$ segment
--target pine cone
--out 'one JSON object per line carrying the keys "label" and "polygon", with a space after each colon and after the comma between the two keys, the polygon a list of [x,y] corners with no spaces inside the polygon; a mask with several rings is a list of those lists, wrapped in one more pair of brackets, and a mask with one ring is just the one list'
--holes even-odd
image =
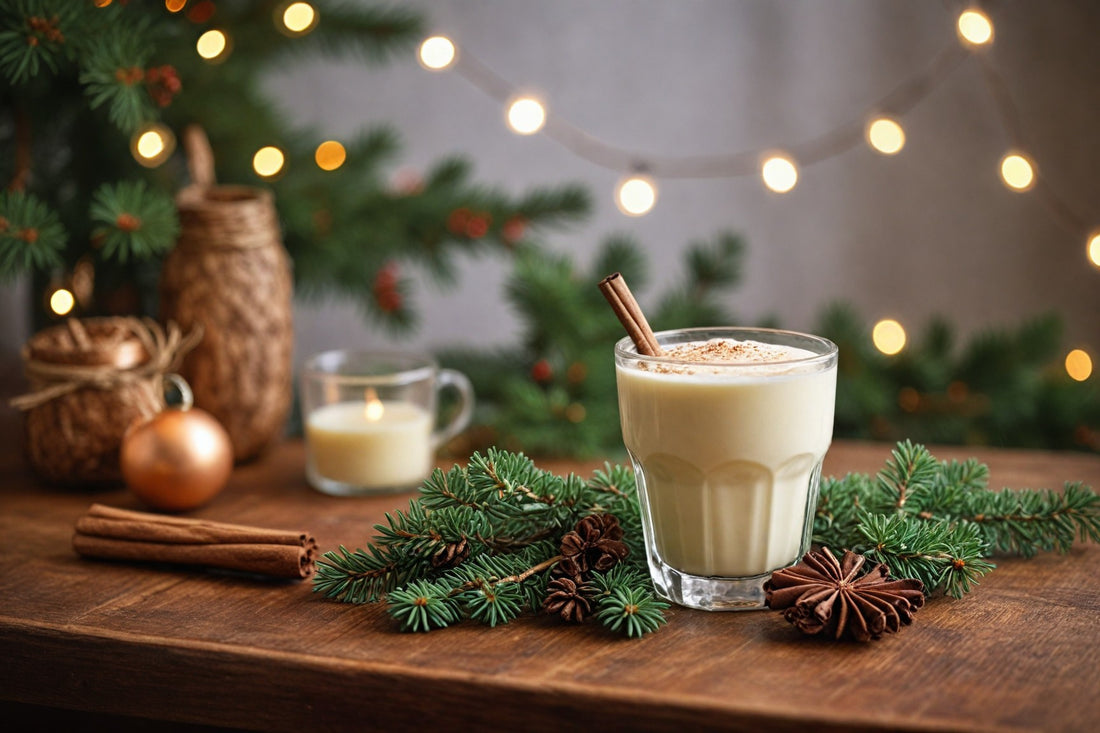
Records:
{"label": "pine cone", "polygon": [[551,580],[547,586],[547,595],[544,600],[542,606],[547,613],[560,615],[563,620],[578,623],[582,622],[591,610],[591,601],[584,595],[592,590],[591,586],[584,584],[580,578],[560,577]]}
{"label": "pine cone", "polygon": [[784,618],[806,634],[823,633],[836,639],[846,636],[861,642],[880,638],[884,632],[897,632],[902,624],[910,624],[914,613],[925,604],[924,585],[917,579],[891,579],[886,564],[877,563],[861,576],[860,572],[867,559],[863,556],[847,550],[840,562],[826,547],[820,551],[807,553],[799,564],[773,572],[768,582],[764,585],[766,605],[774,609],[784,609]]}
{"label": "pine cone", "polygon": [[581,576],[591,570],[606,571],[627,556],[629,552],[627,545],[621,541],[624,534],[616,516],[609,514],[591,514],[580,520],[572,531],[565,534],[562,539],[560,549],[563,558],[555,568],[556,574],[564,577]]}
{"label": "pine cone", "polygon": [[434,553],[431,557],[431,564],[434,568],[441,569],[453,568],[459,565],[469,557],[470,553],[470,548],[466,538],[464,537],[458,541],[445,544]]}

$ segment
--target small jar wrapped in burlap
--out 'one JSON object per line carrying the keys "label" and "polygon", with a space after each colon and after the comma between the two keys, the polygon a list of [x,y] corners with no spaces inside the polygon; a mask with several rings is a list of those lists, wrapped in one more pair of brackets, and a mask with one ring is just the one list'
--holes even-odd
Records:
{"label": "small jar wrapped in burlap", "polygon": [[282,434],[293,398],[292,348],[292,278],[289,258],[284,249],[273,197],[269,191],[243,186],[214,185],[213,156],[202,129],[187,128],[184,138],[193,183],[177,195],[181,232],[177,244],[165,259],[160,280],[161,320],[172,320],[184,328],[201,325],[205,336],[184,360],[179,371],[191,386],[195,405],[211,413],[228,430],[237,462],[256,457]]}
{"label": "small jar wrapped in burlap", "polygon": [[165,408],[163,379],[177,367],[180,356],[193,346],[199,335],[196,331],[185,337],[174,323],[165,328],[148,319],[113,317],[105,318],[73,319],[35,334],[22,348],[24,370],[30,391],[10,402],[23,412],[25,455],[33,471],[48,482],[64,485],[96,485],[121,481],[119,451],[125,431],[137,420],[150,418]]}

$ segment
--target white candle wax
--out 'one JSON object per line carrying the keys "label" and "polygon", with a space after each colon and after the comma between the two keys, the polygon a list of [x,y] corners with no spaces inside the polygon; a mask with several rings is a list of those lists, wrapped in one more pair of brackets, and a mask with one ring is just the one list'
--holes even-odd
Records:
{"label": "white candle wax", "polygon": [[326,479],[363,488],[395,488],[419,484],[431,471],[432,463],[431,437],[432,419],[427,410],[412,403],[396,401],[354,401],[327,405],[309,414],[306,426],[307,450],[315,472]]}

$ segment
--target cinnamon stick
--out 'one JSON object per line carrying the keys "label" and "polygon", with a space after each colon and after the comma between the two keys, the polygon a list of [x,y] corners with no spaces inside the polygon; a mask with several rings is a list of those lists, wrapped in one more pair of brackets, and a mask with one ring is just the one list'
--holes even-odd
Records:
{"label": "cinnamon stick", "polygon": [[273,529],[132,511],[94,504],[77,521],[72,541],[73,548],[80,555],[93,558],[186,565],[233,570],[285,578],[306,578],[315,572],[316,541],[309,533]]}
{"label": "cinnamon stick", "polygon": [[599,287],[621,323],[635,344],[639,353],[651,356],[662,356],[663,352],[640,307],[620,273],[616,272],[607,276],[599,283]]}

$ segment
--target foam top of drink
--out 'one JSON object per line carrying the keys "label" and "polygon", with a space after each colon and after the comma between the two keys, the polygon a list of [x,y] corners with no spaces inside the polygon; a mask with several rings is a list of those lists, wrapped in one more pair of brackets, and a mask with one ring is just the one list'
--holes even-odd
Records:
{"label": "foam top of drink", "polygon": [[813,357],[813,352],[795,347],[766,343],[750,340],[741,341],[724,338],[716,338],[705,341],[689,342],[666,347],[664,356],[679,361],[714,363],[746,363],[759,364],[795,360]]}
{"label": "foam top of drink", "polygon": [[786,345],[771,344],[750,340],[738,340],[727,338],[716,338],[710,340],[689,342],[663,347],[664,353],[661,361],[651,362],[642,357],[636,366],[641,370],[664,374],[722,374],[731,366],[745,366],[755,373],[770,373],[775,374],[798,371],[798,365],[790,363],[813,358],[819,355],[808,350]]}

